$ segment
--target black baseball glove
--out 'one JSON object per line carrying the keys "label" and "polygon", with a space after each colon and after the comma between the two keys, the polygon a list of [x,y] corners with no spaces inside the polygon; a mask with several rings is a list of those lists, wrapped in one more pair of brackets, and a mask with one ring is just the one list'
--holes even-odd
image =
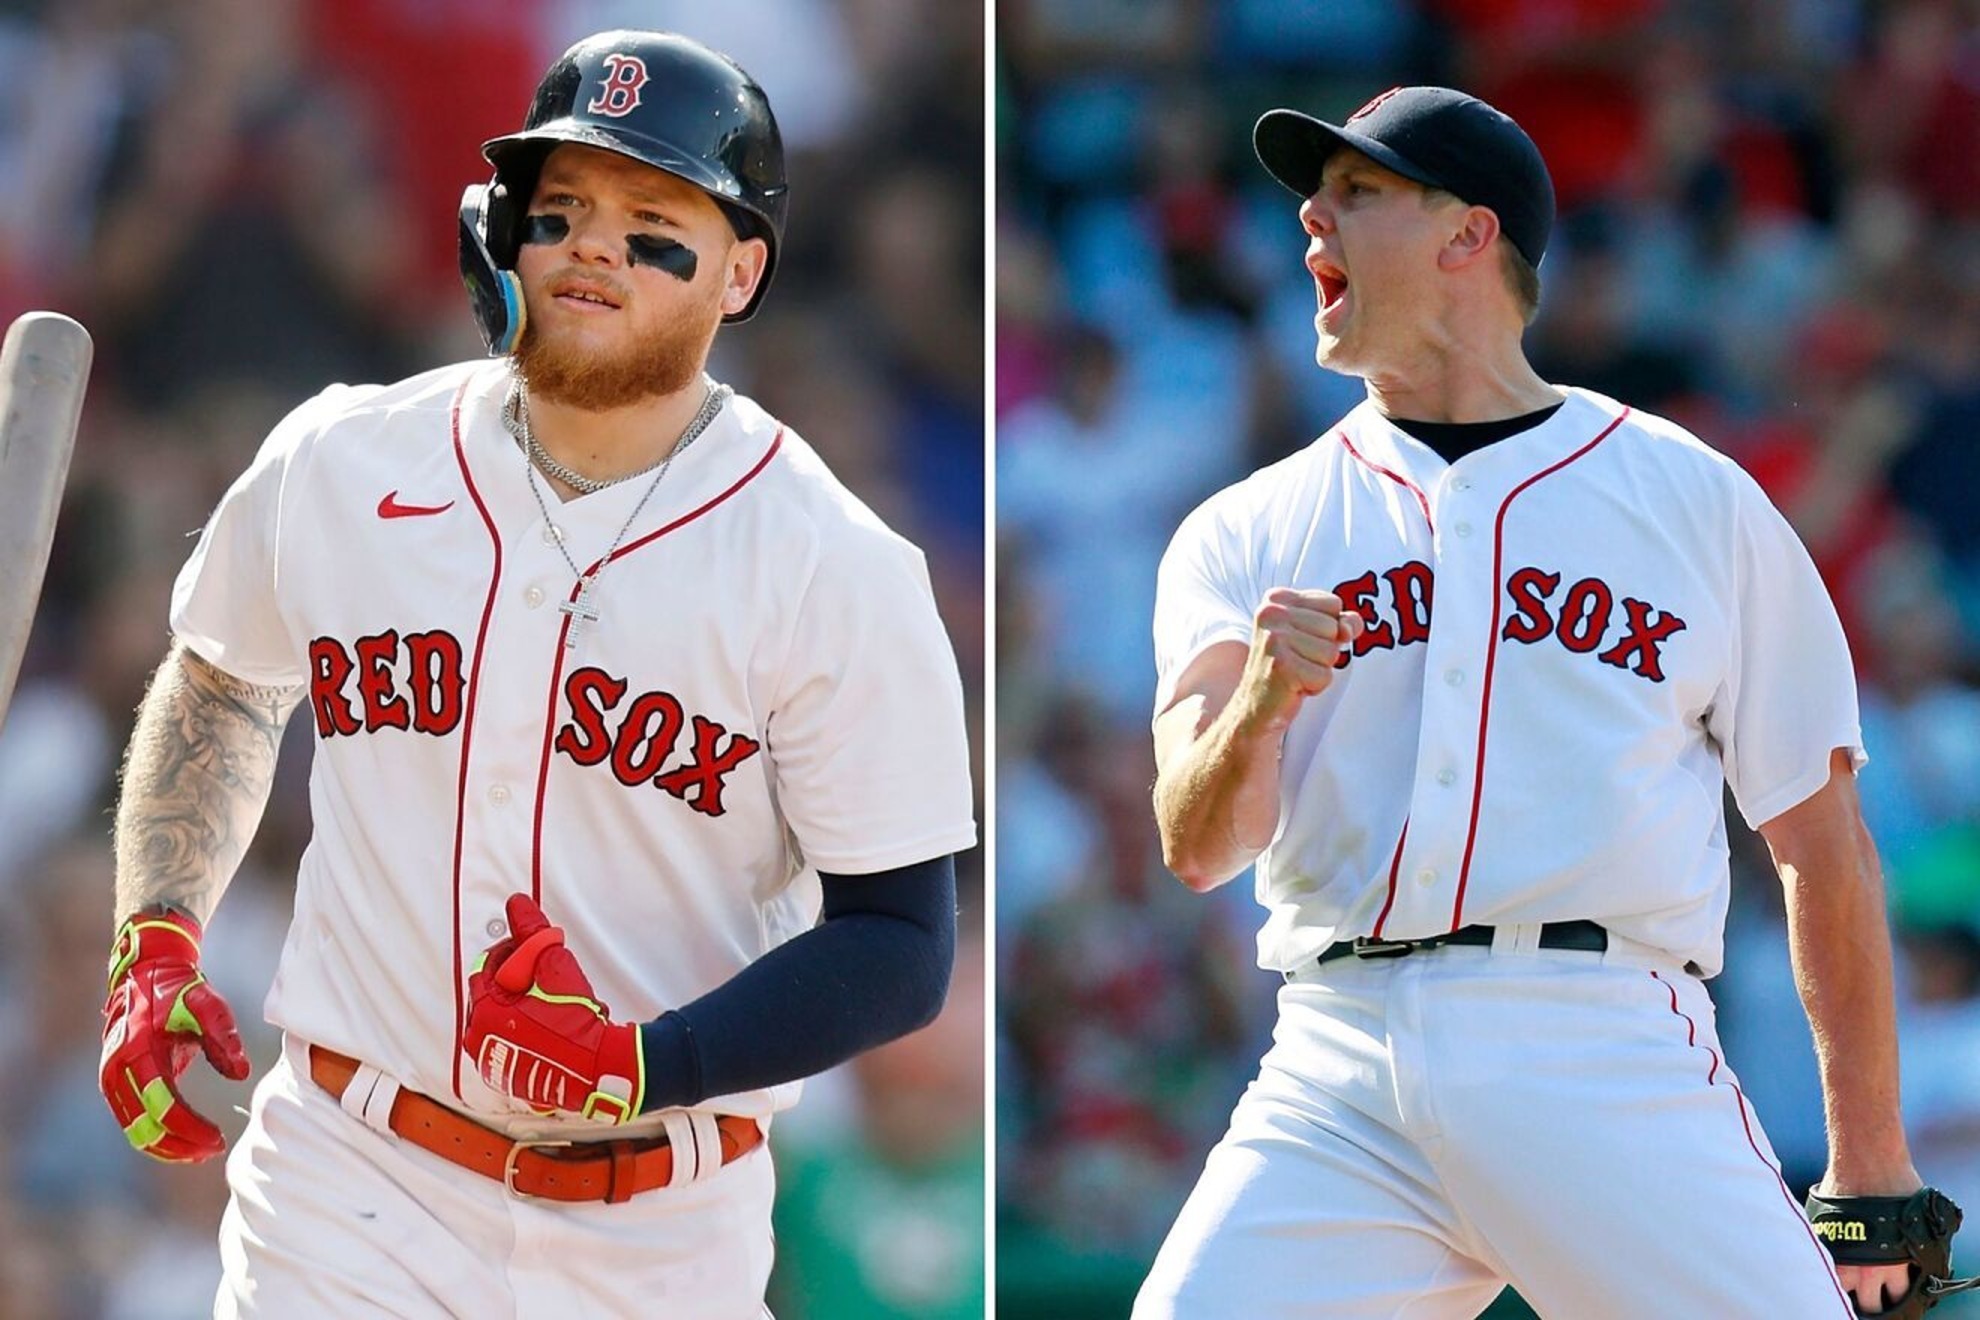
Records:
{"label": "black baseball glove", "polygon": [[1887,1265],[1907,1263],[1912,1267],[1912,1285],[1907,1293],[1879,1316],[1877,1320],[1919,1320],[1944,1295],[1980,1286],[1980,1279],[1957,1280],[1952,1277],[1951,1242],[1963,1219],[1961,1209],[1937,1189],[1923,1188],[1908,1197],[1823,1197],[1810,1193],[1805,1208],[1813,1226],[1838,1265]]}

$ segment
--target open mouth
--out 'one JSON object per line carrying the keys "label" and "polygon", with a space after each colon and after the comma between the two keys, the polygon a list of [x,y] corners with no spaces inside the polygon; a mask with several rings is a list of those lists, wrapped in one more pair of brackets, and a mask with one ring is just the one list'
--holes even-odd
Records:
{"label": "open mouth", "polygon": [[1309,266],[1320,292],[1322,312],[1332,311],[1340,304],[1348,288],[1348,278],[1344,272],[1328,264],[1317,262],[1309,262]]}
{"label": "open mouth", "polygon": [[565,284],[553,289],[553,298],[562,303],[613,310],[619,309],[622,305],[613,295],[598,287],[584,284]]}

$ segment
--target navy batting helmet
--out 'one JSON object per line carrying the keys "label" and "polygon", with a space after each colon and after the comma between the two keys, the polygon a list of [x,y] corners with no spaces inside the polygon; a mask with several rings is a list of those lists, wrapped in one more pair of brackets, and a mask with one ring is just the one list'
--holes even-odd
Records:
{"label": "navy batting helmet", "polygon": [[585,38],[563,54],[538,85],[521,132],[493,139],[482,147],[496,174],[490,184],[470,186],[462,198],[460,243],[461,267],[479,325],[492,353],[510,352],[523,330],[523,303],[514,270],[529,202],[544,160],[559,144],[570,143],[611,151],[675,175],[708,193],[724,210],[739,236],[762,238],[770,249],[764,272],[748,307],[723,319],[742,322],[755,313],[774,274],[788,202],[781,135],[764,91],[735,62],[680,34],[620,29]]}

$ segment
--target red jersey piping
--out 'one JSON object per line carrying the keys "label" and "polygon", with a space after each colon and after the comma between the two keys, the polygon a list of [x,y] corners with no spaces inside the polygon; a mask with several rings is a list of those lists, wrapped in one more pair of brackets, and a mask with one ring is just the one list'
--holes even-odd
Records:
{"label": "red jersey piping", "polygon": [[1417,484],[1398,472],[1374,462],[1363,455],[1355,447],[1346,430],[1337,433],[1342,444],[1351,456],[1373,471],[1408,489],[1416,498],[1425,519],[1434,534],[1434,523],[1426,493]]}
{"label": "red jersey piping", "polygon": [[[1790,1214],[1799,1221],[1843,1305],[1843,1315],[1853,1320],[1858,1314],[1836,1275],[1830,1253],[1818,1240],[1778,1170],[1761,1150],[1754,1135],[1749,1106],[1737,1082],[1727,1082],[1734,1095],[1748,1146],[1760,1162],[1772,1175],[1789,1207]],[[1648,973],[1668,992],[1670,1011],[1687,1024],[1687,1044],[1693,1048],[1704,1048],[1711,1060],[1706,1078],[1707,1086],[1719,1085],[1716,1079],[1720,1064],[1719,1055],[1711,1047],[1698,1045],[1696,1022],[1679,1005],[1676,987],[1654,970]]]}
{"label": "red jersey piping", "polygon": [[1628,418],[1632,410],[1626,407],[1599,434],[1572,453],[1525,479],[1510,491],[1500,505],[1495,519],[1492,585],[1493,600],[1480,702],[1480,715],[1471,810],[1455,896],[1450,930],[1456,931],[1463,925],[1462,914],[1471,861],[1475,846],[1484,778],[1484,767],[1495,661],[1499,648],[1499,632],[1503,593],[1503,530],[1510,505],[1522,492],[1592,451]]}
{"label": "red jersey piping", "polygon": [[1373,938],[1383,938],[1385,923],[1396,898],[1398,875],[1408,831],[1410,817],[1406,817],[1393,854],[1387,878],[1387,893],[1384,904],[1373,927]]}
{"label": "red jersey piping", "polygon": [[[531,894],[540,904],[542,897],[543,826],[548,777],[556,729],[566,640],[573,616],[564,613],[556,640],[533,809],[531,855]],[[699,506],[612,553],[609,560],[615,561],[694,521],[731,498],[763,472],[780,449],[785,432],[781,425],[761,458],[735,482]],[[606,560],[594,561],[585,571],[585,577],[597,572]],[[574,581],[567,600],[576,601],[579,586]]]}
{"label": "red jersey piping", "polygon": [[[1420,486],[1405,476],[1366,457],[1355,446],[1347,431],[1343,429],[1337,433],[1340,443],[1354,459],[1378,474],[1402,486],[1414,495],[1433,537],[1435,533],[1434,521],[1427,496]],[[1374,937],[1382,938],[1384,925],[1396,899],[1398,875],[1409,823],[1407,815],[1389,867],[1385,901],[1372,932]]]}
{"label": "red jersey piping", "polygon": [[452,953],[455,1006],[452,1087],[456,1099],[462,1099],[461,1076],[466,1011],[463,950],[461,940],[463,863],[467,786],[471,744],[477,707],[479,673],[502,572],[502,549],[500,535],[475,483],[463,447],[461,427],[462,402],[469,382],[464,382],[456,392],[450,411],[452,440],[457,461],[468,492],[488,532],[493,554],[488,590],[475,641],[474,654],[469,671],[462,728],[452,866]]}

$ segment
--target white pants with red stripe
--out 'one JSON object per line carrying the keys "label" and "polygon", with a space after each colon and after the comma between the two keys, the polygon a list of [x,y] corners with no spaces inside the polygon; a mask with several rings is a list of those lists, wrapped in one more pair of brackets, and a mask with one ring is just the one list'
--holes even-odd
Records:
{"label": "white pants with red stripe", "polygon": [[1530,950],[1533,927],[1501,928],[1497,948],[1448,947],[1384,961],[1343,959],[1305,973],[1281,991],[1275,1040],[1159,1254],[1134,1309],[1135,1320],[1234,1316],[1339,1320],[1441,1320],[1476,1317],[1509,1282],[1548,1320],[1660,1320],[1677,1315],[1732,1320],[1849,1320],[1854,1314],[1826,1255],[1782,1181],[1773,1154],[1719,1046],[1704,985],[1658,953],[1617,940],[1608,953]]}
{"label": "white pants with red stripe", "polygon": [[768,1150],[762,1147],[696,1183],[646,1192],[618,1205],[517,1200],[497,1183],[367,1126],[297,1069],[293,1042],[256,1090],[249,1127],[227,1160],[231,1198],[219,1234],[224,1273],[215,1317],[339,1318],[472,1316],[477,1320],[659,1316],[690,1320],[755,1320],[768,1314],[762,1302],[772,1260],[770,1217],[775,1181]]}

